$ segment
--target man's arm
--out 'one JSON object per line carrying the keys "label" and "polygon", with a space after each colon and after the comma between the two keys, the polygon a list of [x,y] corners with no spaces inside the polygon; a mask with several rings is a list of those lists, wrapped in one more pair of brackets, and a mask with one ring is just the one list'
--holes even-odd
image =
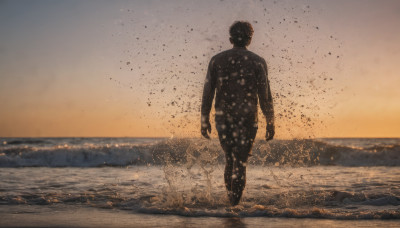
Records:
{"label": "man's arm", "polygon": [[265,60],[262,60],[258,77],[258,83],[257,81],[258,89],[258,95],[261,109],[265,117],[266,117],[267,127],[266,139],[267,141],[273,139],[274,133],[275,135],[274,116],[273,100],[272,98],[271,91],[268,78],[268,73],[267,66]]}
{"label": "man's arm", "polygon": [[212,104],[214,98],[216,82],[216,78],[213,72],[214,72],[214,60],[212,57],[209,64],[203,91],[201,110],[201,133],[205,138],[209,138],[208,132],[209,133],[211,133],[211,125],[209,119],[209,115],[211,110]]}

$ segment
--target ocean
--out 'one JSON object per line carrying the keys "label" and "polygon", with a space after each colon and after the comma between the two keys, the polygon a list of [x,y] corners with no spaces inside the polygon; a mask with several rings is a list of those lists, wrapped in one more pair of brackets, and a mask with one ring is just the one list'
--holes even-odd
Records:
{"label": "ocean", "polygon": [[255,142],[252,154],[247,165],[247,185],[240,205],[235,207],[229,205],[223,181],[224,155],[218,141],[193,138],[0,138],[0,227],[217,227],[345,227],[400,227],[400,138],[338,138],[275,140],[268,142],[261,140]]}

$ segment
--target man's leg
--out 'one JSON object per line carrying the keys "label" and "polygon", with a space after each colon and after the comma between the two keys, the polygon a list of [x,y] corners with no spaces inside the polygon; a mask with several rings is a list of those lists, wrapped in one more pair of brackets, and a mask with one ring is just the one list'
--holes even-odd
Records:
{"label": "man's leg", "polygon": [[233,148],[226,145],[221,145],[225,153],[226,162],[224,176],[225,185],[228,192],[228,196],[230,201],[232,205],[237,205],[241,198],[246,182],[246,165],[249,153],[251,152],[252,143],[244,147],[237,147]]}
{"label": "man's leg", "polygon": [[226,165],[225,163],[224,179],[226,188],[228,192],[229,201],[230,199],[231,201],[232,189],[232,179],[233,165],[233,161],[232,144],[233,140],[231,136],[232,134],[229,128],[230,124],[226,123],[224,119],[218,121],[216,120],[217,124],[216,125],[218,132],[220,144],[225,153]]}
{"label": "man's leg", "polygon": [[[231,204],[236,206],[239,202],[241,198],[246,182],[246,165],[248,156],[245,156],[249,154],[250,150],[246,151],[242,150],[235,153],[234,152],[233,161],[232,184],[232,195]],[[239,156],[237,155],[240,154]]]}
{"label": "man's leg", "polygon": [[220,140],[221,145],[225,153],[226,165],[225,163],[224,179],[226,188],[228,192],[228,195],[229,201],[232,201],[232,178],[234,166],[234,160],[232,151],[232,147],[228,145],[228,143],[224,140]]}
{"label": "man's leg", "polygon": [[224,179],[226,188],[228,191],[228,195],[230,195],[230,193],[232,190],[232,183],[233,165],[233,157],[232,152],[230,148],[225,148],[223,147],[225,154],[226,161],[224,175]]}
{"label": "man's leg", "polygon": [[[224,176],[225,185],[228,191],[228,196],[230,201],[232,205],[237,205],[239,202],[245,187],[246,179],[246,166],[247,160],[251,150],[257,130],[253,122],[245,125],[246,126],[250,126],[249,128],[234,126],[231,123],[217,122],[217,127],[220,143],[225,153],[226,161]],[[224,125],[226,127],[221,127]],[[243,140],[238,140],[240,138]]]}
{"label": "man's leg", "polygon": [[[257,128],[250,127],[252,128],[244,128],[241,132],[243,136],[242,140],[238,140],[238,141],[232,151],[233,157],[233,164],[232,191],[232,197],[231,201],[232,205],[237,205],[241,198],[246,182],[246,167],[248,158],[251,152],[255,137],[256,136]],[[254,125],[249,125],[252,126]]]}

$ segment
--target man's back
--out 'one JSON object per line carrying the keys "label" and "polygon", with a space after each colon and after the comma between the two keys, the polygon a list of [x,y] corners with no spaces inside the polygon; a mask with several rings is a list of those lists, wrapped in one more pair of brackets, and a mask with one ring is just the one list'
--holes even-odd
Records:
{"label": "man's back", "polygon": [[214,94],[214,87],[216,91],[215,109],[216,111],[216,119],[225,118],[228,116],[238,120],[244,118],[249,121],[257,121],[257,111],[258,97],[260,97],[261,107],[267,113],[266,107],[273,107],[270,105],[264,105],[261,103],[268,103],[272,102],[268,85],[267,78],[267,67],[264,59],[245,48],[233,48],[216,55],[211,59],[207,75],[206,86],[210,87],[209,93],[203,93],[202,114],[207,115],[211,109],[211,105]]}

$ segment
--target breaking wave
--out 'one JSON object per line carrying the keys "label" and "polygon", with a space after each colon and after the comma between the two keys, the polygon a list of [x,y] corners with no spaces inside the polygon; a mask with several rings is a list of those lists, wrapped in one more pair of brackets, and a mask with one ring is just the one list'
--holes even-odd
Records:
{"label": "breaking wave", "polygon": [[[165,139],[156,141],[141,143],[103,144],[81,144],[73,145],[69,144],[53,146],[49,146],[48,142],[37,140],[24,141],[18,140],[11,141],[8,145],[0,147],[0,167],[90,167],[113,166],[142,165],[162,165],[167,163],[180,164],[189,164],[195,160],[200,160],[206,163],[215,164],[224,164],[224,154],[217,140],[187,139]],[[400,144],[376,145],[360,147],[337,145],[322,140],[312,139],[300,139],[298,140],[276,140],[267,143],[261,140],[255,142],[249,163],[253,165],[298,166],[330,165],[353,166],[400,166]]]}
{"label": "breaking wave", "polygon": [[[0,204],[5,205],[19,205],[23,204],[32,205],[79,204],[87,205],[87,206],[106,209],[116,209],[127,210],[149,214],[166,214],[193,217],[199,217],[203,216],[214,217],[272,217],[305,218],[346,219],[350,220],[357,219],[400,219],[400,211],[393,209],[382,209],[378,207],[374,208],[370,206],[393,206],[395,207],[400,205],[400,198],[383,194],[380,195],[368,196],[362,193],[354,193],[335,191],[307,191],[297,192],[287,195],[276,194],[265,198],[245,198],[241,204],[232,208],[222,195],[214,195],[212,200],[200,202],[200,200],[194,197],[179,204],[168,205],[168,201],[164,195],[146,195],[135,198],[118,195],[112,189],[106,188],[98,192],[92,189],[88,192],[71,194],[55,193],[38,193],[4,196],[0,197]],[[363,210],[367,206],[370,210]]]}

